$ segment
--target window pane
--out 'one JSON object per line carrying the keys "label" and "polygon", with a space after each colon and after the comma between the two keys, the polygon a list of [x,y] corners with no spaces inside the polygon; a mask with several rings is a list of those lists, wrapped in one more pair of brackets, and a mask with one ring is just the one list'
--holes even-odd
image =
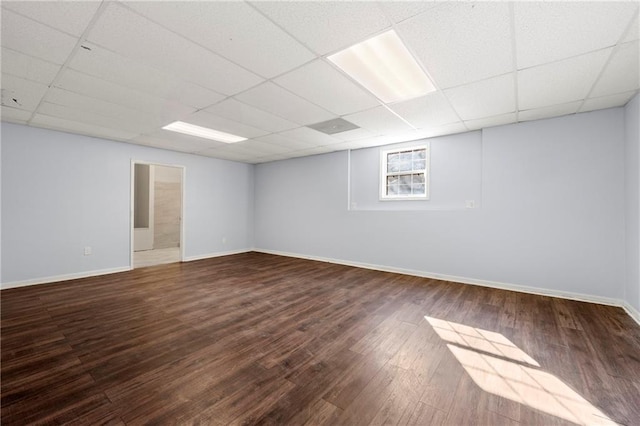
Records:
{"label": "window pane", "polygon": [[426,157],[426,150],[424,149],[419,149],[421,150],[417,150],[413,151],[413,160],[418,160],[425,159]]}
{"label": "window pane", "polygon": [[425,178],[424,174],[413,174],[412,177],[412,182],[414,185],[417,184],[423,183],[425,182]]}
{"label": "window pane", "polygon": [[411,171],[412,169],[412,162],[410,161],[401,161],[399,164],[399,170],[397,171]]}
{"label": "window pane", "polygon": [[398,188],[399,178],[396,174],[391,176],[387,176],[386,187],[386,194],[389,195],[397,195],[398,191]]}
{"label": "window pane", "polygon": [[398,194],[401,195],[407,195],[411,194],[411,185],[399,185],[398,190]]}
{"label": "window pane", "polygon": [[387,172],[395,172],[399,171],[399,158],[400,158],[399,154],[395,153],[393,154],[388,154],[387,157]]}
{"label": "window pane", "polygon": [[413,163],[413,170],[424,170],[426,166],[426,161],[424,160],[414,160]]}
{"label": "window pane", "polygon": [[412,191],[413,195],[425,195],[425,185],[423,184],[415,184],[414,186],[413,184]]}
{"label": "window pane", "polygon": [[401,152],[400,155],[400,167],[399,171],[410,171],[412,166],[412,154],[411,150],[406,152]]}
{"label": "window pane", "polygon": [[403,185],[410,185],[411,183],[411,175],[401,175],[400,177],[399,175],[400,184]]}

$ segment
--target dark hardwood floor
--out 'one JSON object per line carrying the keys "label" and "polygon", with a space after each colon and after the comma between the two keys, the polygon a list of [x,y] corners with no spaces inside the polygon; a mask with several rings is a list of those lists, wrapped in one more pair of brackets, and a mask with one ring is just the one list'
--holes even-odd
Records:
{"label": "dark hardwood floor", "polygon": [[263,254],[249,253],[188,263],[159,266],[99,277],[1,291],[1,421],[3,425],[36,423],[55,424],[290,424],[294,425],[461,424],[640,424],[640,327],[620,308],[492,289]]}

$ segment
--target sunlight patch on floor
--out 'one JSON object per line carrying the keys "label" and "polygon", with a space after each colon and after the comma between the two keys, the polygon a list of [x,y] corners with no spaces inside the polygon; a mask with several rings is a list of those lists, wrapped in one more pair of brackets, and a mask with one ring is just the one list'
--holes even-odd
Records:
{"label": "sunlight patch on floor", "polygon": [[472,348],[477,350],[531,365],[538,367],[540,366],[536,361],[515,345],[507,338],[501,334],[435,318],[424,317],[431,325],[439,336],[444,340],[451,343]]}
{"label": "sunlight patch on floor", "polygon": [[617,423],[613,421],[557,377],[541,369],[539,364],[532,358],[501,334],[435,318],[425,316],[425,318],[443,340],[450,342],[446,345],[476,384],[485,391],[575,423],[585,425],[616,425]]}

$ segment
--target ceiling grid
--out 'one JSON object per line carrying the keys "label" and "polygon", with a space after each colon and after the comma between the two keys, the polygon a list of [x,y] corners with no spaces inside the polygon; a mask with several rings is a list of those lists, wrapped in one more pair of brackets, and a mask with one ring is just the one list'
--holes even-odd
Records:
{"label": "ceiling grid", "polygon": [[[257,163],[320,153],[375,146],[623,105],[640,90],[638,2],[335,2],[331,1],[291,2],[140,2],[114,1],[92,2],[2,1],[2,120],[241,162]],[[328,56],[388,31],[395,31],[436,89],[424,96],[386,103],[330,61]],[[177,120],[248,138],[234,145],[174,133],[162,129]],[[361,128],[328,135],[307,127],[332,119],[344,119]]]}

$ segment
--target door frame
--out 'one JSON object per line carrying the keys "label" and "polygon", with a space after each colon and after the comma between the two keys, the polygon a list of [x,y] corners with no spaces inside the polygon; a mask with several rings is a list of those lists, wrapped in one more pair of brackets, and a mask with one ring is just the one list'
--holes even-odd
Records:
{"label": "door frame", "polygon": [[182,165],[140,160],[131,159],[130,174],[130,221],[129,225],[130,241],[130,245],[129,249],[130,255],[130,269],[134,270],[134,211],[135,201],[134,197],[135,187],[135,164],[141,164],[155,166],[175,167],[181,170],[181,193],[180,242],[180,263],[185,261],[185,204],[185,192],[186,166]]}

